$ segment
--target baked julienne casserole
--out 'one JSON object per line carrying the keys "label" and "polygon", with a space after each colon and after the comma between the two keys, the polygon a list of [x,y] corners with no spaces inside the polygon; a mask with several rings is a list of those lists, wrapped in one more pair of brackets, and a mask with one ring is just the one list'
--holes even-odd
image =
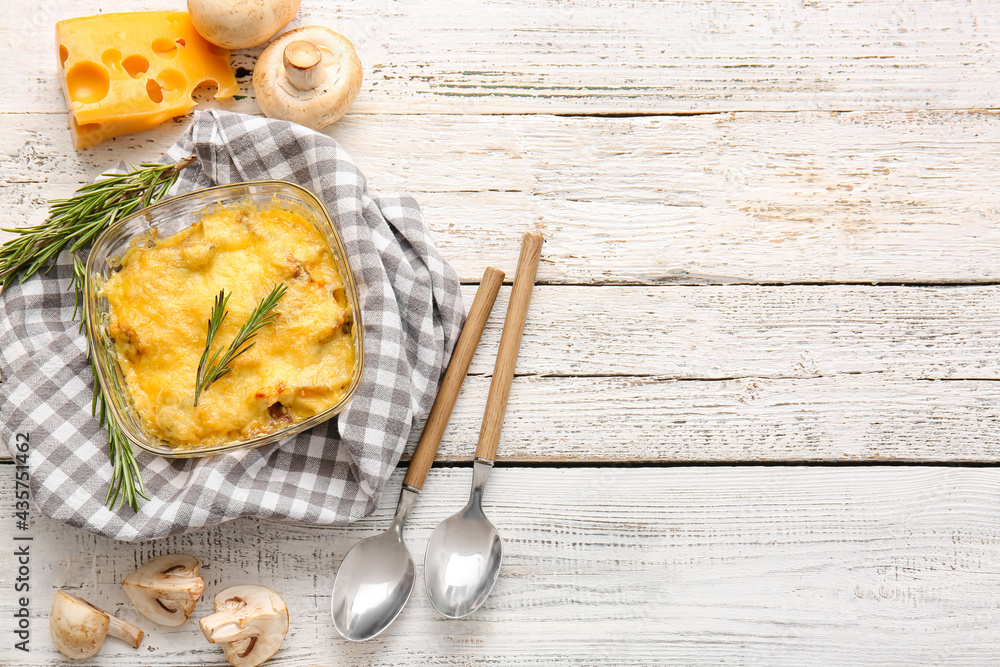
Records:
{"label": "baked julienne casserole", "polygon": [[[132,406],[147,433],[185,451],[266,434],[329,409],[341,400],[351,385],[357,367],[352,312],[344,280],[324,237],[304,214],[278,205],[247,200],[208,209],[197,223],[163,240],[151,235],[134,244],[120,258],[121,269],[110,274],[99,292],[108,301],[107,328]],[[230,372],[208,387],[194,403],[197,366],[205,349],[207,324],[216,297],[222,289],[229,293],[228,314],[215,338],[215,347],[228,345],[260,300],[278,283],[288,288],[274,310],[278,317],[253,338],[253,347],[234,361]]]}

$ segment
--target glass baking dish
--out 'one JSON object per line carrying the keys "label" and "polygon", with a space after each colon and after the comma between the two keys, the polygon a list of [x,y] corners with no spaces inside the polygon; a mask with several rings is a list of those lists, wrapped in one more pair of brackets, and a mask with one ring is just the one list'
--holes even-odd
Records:
{"label": "glass baking dish", "polygon": [[[130,215],[106,230],[95,242],[87,260],[84,299],[87,335],[91,348],[98,381],[106,397],[111,419],[115,419],[131,442],[148,452],[169,458],[186,458],[213,455],[232,450],[267,445],[308,429],[332,418],[343,410],[356,390],[362,374],[364,361],[363,331],[357,286],[341,239],[323,204],[309,190],[285,181],[257,181],[208,188],[171,198]],[[219,205],[228,205],[248,202],[295,211],[311,221],[325,239],[342,276],[353,318],[351,329],[355,348],[355,359],[352,379],[342,398],[332,407],[302,420],[253,437],[188,449],[171,444],[144,427],[143,420],[134,408],[115,349],[115,344],[108,331],[109,301],[101,295],[101,287],[111,274],[120,269],[118,261],[133,244],[141,243],[153,233],[159,238],[165,238],[196,223],[206,211]]]}

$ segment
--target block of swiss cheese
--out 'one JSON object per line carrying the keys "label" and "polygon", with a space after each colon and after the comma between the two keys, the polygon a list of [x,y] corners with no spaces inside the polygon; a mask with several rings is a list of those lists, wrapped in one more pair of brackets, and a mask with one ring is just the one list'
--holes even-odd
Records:
{"label": "block of swiss cheese", "polygon": [[167,11],[116,13],[69,19],[56,23],[56,35],[62,87],[69,109],[69,122],[75,148],[82,149],[118,135],[150,129],[171,118],[186,114],[195,104],[191,96],[195,88],[204,83],[217,85],[216,99],[232,97],[239,89],[229,63],[229,51],[210,44],[196,32],[187,13]]}

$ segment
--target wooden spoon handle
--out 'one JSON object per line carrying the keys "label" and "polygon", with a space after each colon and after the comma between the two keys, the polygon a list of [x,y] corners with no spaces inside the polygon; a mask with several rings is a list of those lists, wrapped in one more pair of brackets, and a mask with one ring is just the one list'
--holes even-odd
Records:
{"label": "wooden spoon handle", "polygon": [[443,434],[446,428],[472,359],[476,350],[505,275],[503,271],[487,266],[448,366],[403,483],[417,489],[421,489],[434,460]]}
{"label": "wooden spoon handle", "polygon": [[527,232],[523,238],[520,256],[505,319],[495,366],[476,452],[476,458],[491,461],[495,459],[524,327],[528,308],[537,270],[543,239],[541,235]]}

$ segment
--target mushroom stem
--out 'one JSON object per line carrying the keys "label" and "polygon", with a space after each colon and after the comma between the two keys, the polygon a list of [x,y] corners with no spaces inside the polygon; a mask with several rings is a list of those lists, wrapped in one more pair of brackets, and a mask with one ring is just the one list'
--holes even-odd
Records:
{"label": "mushroom stem", "polygon": [[[253,634],[250,629],[241,628],[238,621],[234,620],[225,623],[217,627],[213,630],[209,630],[206,637],[210,643],[230,643],[249,638]],[[214,615],[206,618],[210,619],[204,623],[202,627],[208,627],[214,618]]]}
{"label": "mushroom stem", "polygon": [[134,625],[114,616],[109,616],[109,621],[108,635],[115,637],[125,642],[134,648],[138,648],[141,643],[144,633],[141,629]]}
{"label": "mushroom stem", "polygon": [[322,55],[318,47],[313,43],[301,40],[297,40],[288,44],[283,51],[283,63],[288,81],[299,90],[306,91],[316,89],[326,78],[327,72],[322,63]]}

